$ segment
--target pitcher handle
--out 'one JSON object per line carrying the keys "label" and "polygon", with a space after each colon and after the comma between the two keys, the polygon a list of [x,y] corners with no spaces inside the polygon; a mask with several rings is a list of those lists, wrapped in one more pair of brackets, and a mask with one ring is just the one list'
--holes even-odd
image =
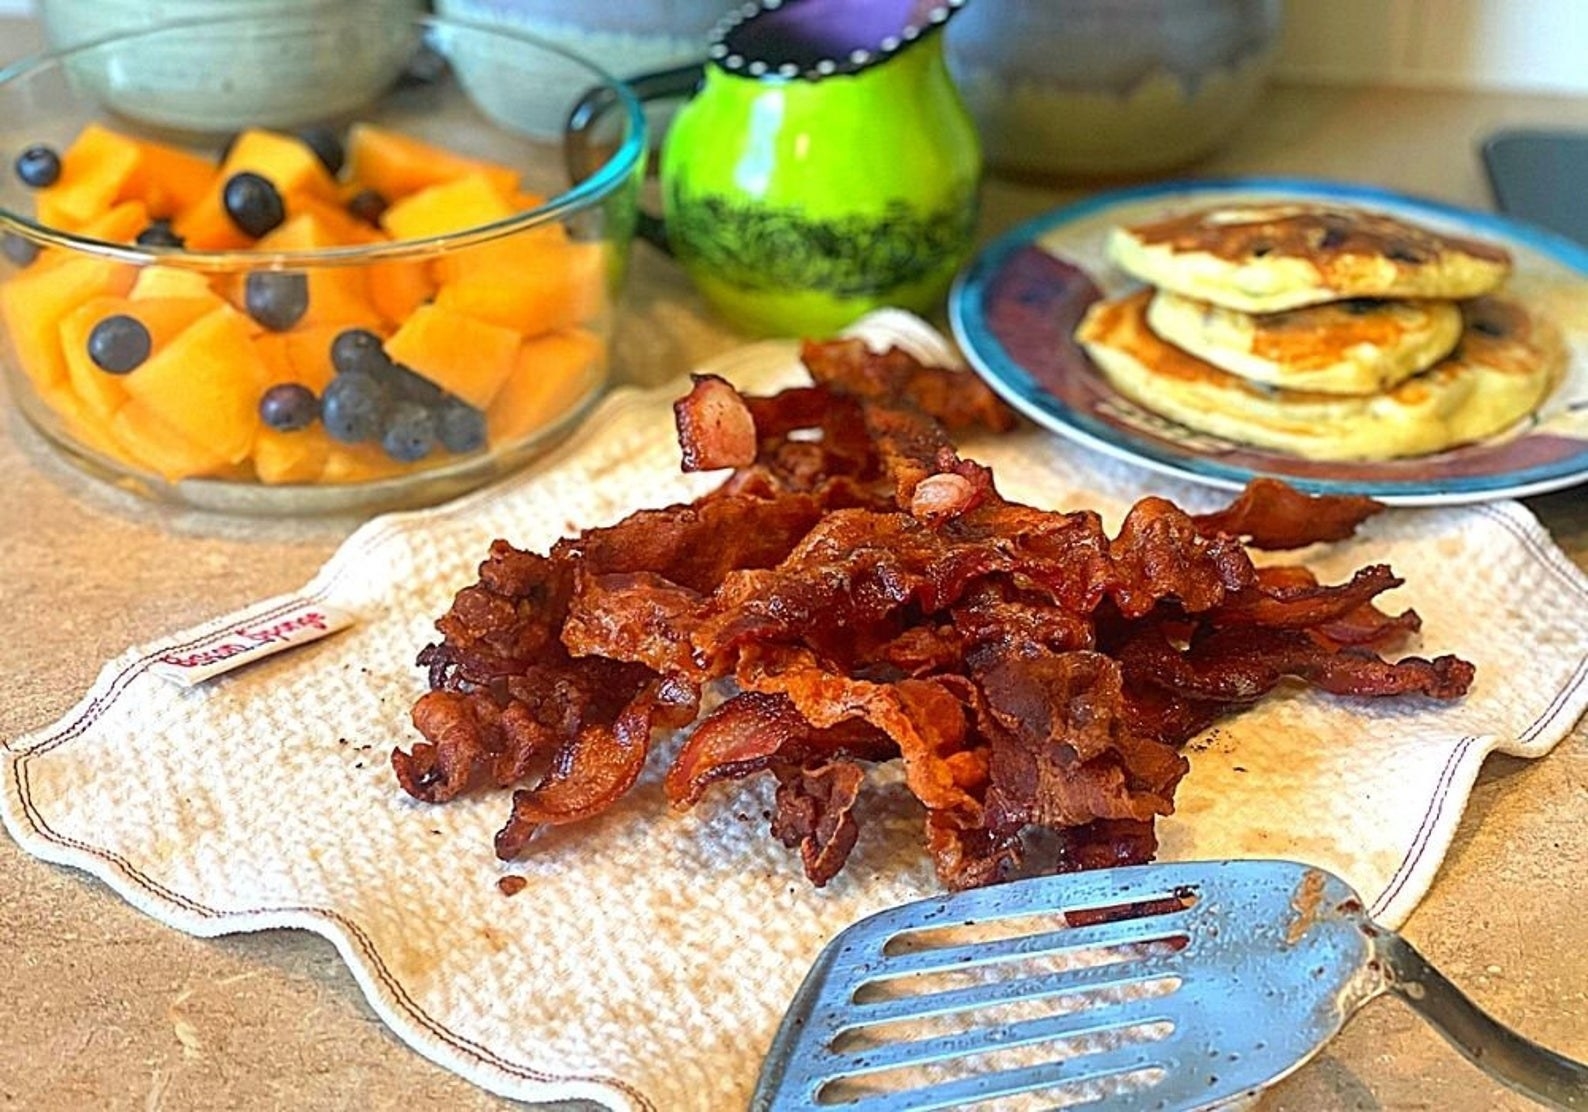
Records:
{"label": "pitcher handle", "polygon": [[[571,179],[576,184],[593,175],[606,158],[591,142],[590,129],[619,103],[617,93],[610,86],[595,86],[585,92],[578,100],[569,114],[564,133],[564,157]],[[704,73],[705,61],[697,61],[666,70],[652,72],[624,80],[642,103],[688,97],[698,88]],[[642,208],[638,211],[636,229],[639,235],[664,252],[671,254],[663,217],[646,211]]]}

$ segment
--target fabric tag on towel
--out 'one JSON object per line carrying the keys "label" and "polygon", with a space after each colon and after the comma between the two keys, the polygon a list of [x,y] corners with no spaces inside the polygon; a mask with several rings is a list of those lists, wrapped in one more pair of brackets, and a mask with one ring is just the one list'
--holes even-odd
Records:
{"label": "fabric tag on towel", "polygon": [[190,687],[258,660],[318,640],[352,625],[356,619],[349,611],[309,597],[275,599],[271,604],[238,614],[211,634],[197,638],[181,634],[157,656],[149,671],[184,687]]}

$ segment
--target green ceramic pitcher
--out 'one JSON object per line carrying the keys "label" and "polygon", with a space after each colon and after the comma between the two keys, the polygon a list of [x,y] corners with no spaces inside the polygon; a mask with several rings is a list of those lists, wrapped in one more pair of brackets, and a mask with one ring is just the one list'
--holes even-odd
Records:
{"label": "green ceramic pitcher", "polygon": [[[981,159],[978,136],[945,66],[941,29],[965,0],[762,0],[731,13],[713,32],[706,63],[634,80],[642,98],[690,92],[664,137],[660,167],[666,244],[713,306],[740,328],[761,334],[818,335],[833,332],[874,307],[897,306],[927,313],[937,308],[972,245]],[[656,221],[642,222],[655,239]]]}

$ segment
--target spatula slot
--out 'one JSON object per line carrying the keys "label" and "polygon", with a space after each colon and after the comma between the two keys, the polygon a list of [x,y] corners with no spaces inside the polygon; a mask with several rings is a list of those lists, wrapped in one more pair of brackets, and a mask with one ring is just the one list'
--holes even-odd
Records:
{"label": "spatula slot", "polygon": [[[996,1099],[1000,1108],[1064,1107],[1117,1096],[1156,1083],[1163,1077],[1162,1052],[1155,1046],[1173,1036],[1174,1026],[1150,1001],[1137,1001],[1120,1024],[1087,1024],[1080,1016],[1056,1016],[1022,1021],[971,1034],[918,1039],[843,1058],[831,1071],[832,1078],[817,1088],[818,1105],[856,1105],[860,1108],[971,1108]],[[1024,1091],[1034,1094],[1030,1101],[1013,1102],[1009,1098]]]}
{"label": "spatula slot", "polygon": [[870,1080],[840,1079],[825,1087],[817,1097],[818,1105],[850,1108],[856,1112],[869,1111],[867,1105],[898,1111],[952,1108],[981,1111],[995,1109],[999,1112],[1038,1112],[1079,1107],[1114,1101],[1160,1084],[1167,1071],[1154,1067],[1092,1080],[1056,1085],[1050,1082],[1035,1090],[1024,1093],[998,1093],[983,1099],[957,1100],[952,1104],[942,1104],[921,1085],[899,1090],[875,1087]]}
{"label": "spatula slot", "polygon": [[848,972],[853,986],[874,980],[904,978],[1002,965],[1016,967],[1008,976],[1020,976],[1019,966],[1034,959],[1054,958],[1079,967],[1130,962],[1162,963],[1187,947],[1190,936],[1181,923],[1170,920],[1152,921],[1102,924],[992,940],[968,939],[953,931],[939,936],[939,946],[928,948],[905,943],[895,947],[891,941],[882,941],[878,957],[852,965]]}
{"label": "spatula slot", "polygon": [[1023,937],[1063,929],[1147,919],[1189,911],[1199,901],[1196,892],[1188,887],[1130,902],[1079,906],[1039,913],[986,918],[898,932],[886,942],[883,953],[890,956],[959,943],[992,942]]}
{"label": "spatula slot", "polygon": [[1166,978],[1165,971],[1146,959],[1170,956],[1186,944],[1184,935],[1159,942],[1077,952],[1039,954],[1019,960],[955,968],[941,968],[903,977],[884,977],[861,984],[850,998],[862,1016],[884,1001],[912,1000],[917,1011],[933,1007],[941,997],[946,1005],[949,994],[976,988],[989,995],[1004,998],[1076,992],[1100,986]]}
{"label": "spatula slot", "polygon": [[863,1058],[872,1048],[1001,1028],[1053,1016],[1076,1016],[1076,1026],[1091,1026],[1112,1021],[1104,1009],[1134,1001],[1167,996],[1178,990],[1182,981],[1173,977],[1124,977],[1080,987],[1069,977],[1035,976],[1012,982],[996,982],[921,996],[898,997],[854,1012],[851,1026],[837,1034],[829,1045],[834,1054]]}

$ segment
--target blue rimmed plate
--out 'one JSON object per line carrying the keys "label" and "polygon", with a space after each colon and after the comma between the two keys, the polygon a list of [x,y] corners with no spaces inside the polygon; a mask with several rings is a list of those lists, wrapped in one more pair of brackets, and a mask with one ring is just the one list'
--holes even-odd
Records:
{"label": "blue rimmed plate", "polygon": [[[1091,447],[1169,474],[1219,487],[1238,488],[1254,476],[1271,474],[1310,490],[1364,493],[1401,505],[1453,504],[1535,494],[1588,481],[1588,248],[1511,219],[1368,187],[1294,179],[1236,179],[1165,183],[1104,193],[1028,221],[995,240],[960,274],[950,297],[949,312],[956,339],[975,369],[1011,404],[1038,424]],[[1393,461],[1317,461],[1240,445],[1192,431],[1145,410],[1118,394],[1073,347],[1066,309],[1076,293],[1065,264],[1081,268],[1108,296],[1129,288],[1134,281],[1107,261],[1103,247],[1109,229],[1204,203],[1293,200],[1362,206],[1402,217],[1440,231],[1484,239],[1506,246],[1516,263],[1506,291],[1560,327],[1570,351],[1567,374],[1536,414],[1498,437],[1435,454]]]}

